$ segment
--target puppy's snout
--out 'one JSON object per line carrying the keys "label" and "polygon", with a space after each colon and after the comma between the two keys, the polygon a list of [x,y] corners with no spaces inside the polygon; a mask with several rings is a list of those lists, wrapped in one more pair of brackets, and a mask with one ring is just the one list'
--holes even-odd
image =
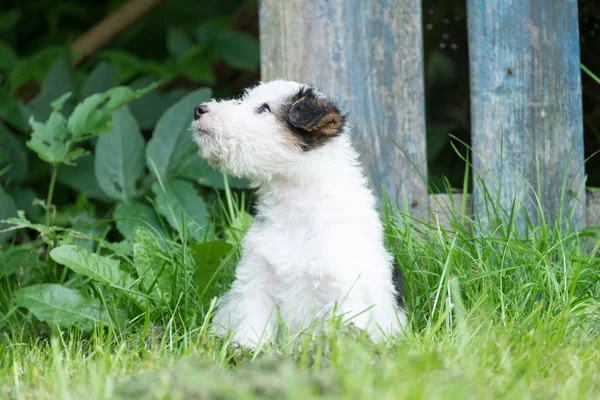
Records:
{"label": "puppy's snout", "polygon": [[202,115],[209,112],[209,108],[208,105],[204,104],[201,104],[197,106],[194,111],[194,119],[196,120],[200,119]]}

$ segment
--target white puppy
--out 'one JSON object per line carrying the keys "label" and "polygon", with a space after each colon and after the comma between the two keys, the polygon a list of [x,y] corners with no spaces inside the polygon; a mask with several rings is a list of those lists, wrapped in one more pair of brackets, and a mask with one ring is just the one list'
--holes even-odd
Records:
{"label": "white puppy", "polygon": [[374,196],[368,188],[352,145],[345,117],[334,103],[308,85],[279,80],[261,84],[247,91],[241,100],[215,101],[199,105],[195,110],[192,130],[202,155],[215,165],[235,176],[248,178],[259,191],[256,219],[243,241],[242,255],[231,290],[219,300],[212,327],[221,332],[231,329],[234,340],[244,345],[252,346],[275,339],[280,320],[295,334],[317,322],[323,322],[335,314],[365,330],[375,339],[398,333],[407,320],[401,305],[400,281],[402,276],[384,247],[382,225],[376,210]]}

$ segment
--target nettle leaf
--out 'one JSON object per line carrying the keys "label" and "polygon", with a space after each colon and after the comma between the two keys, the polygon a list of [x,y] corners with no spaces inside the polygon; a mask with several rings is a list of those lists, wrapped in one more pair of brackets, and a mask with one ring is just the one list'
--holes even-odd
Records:
{"label": "nettle leaf", "polygon": [[[37,122],[33,116],[30,118],[29,122],[33,130],[30,140],[26,143],[29,148],[38,154],[41,159],[56,166],[68,159],[69,151],[69,144],[72,140],[72,136],[67,130],[67,120],[60,112],[66,100],[70,97],[70,92],[51,103],[53,110],[48,120],[44,123]],[[71,156],[71,161],[75,158]]]}
{"label": "nettle leaf", "polygon": [[228,30],[232,23],[232,18],[227,16],[218,16],[220,17],[215,17],[208,20],[199,24],[195,34],[196,41],[200,44],[209,44],[217,42],[220,37]]}
{"label": "nettle leaf", "polygon": [[[155,90],[150,92],[146,95],[137,100],[131,102],[128,106],[132,114],[133,114],[141,129],[146,130],[151,130],[156,124],[161,115],[172,105],[189,93],[187,89],[176,88],[168,91],[161,91]],[[145,87],[153,81],[150,77],[143,77],[132,82],[130,86],[135,89]]]}
{"label": "nettle leaf", "polygon": [[210,284],[214,282],[215,277],[221,264],[221,260],[225,257],[232,251],[233,247],[231,244],[224,241],[210,241],[208,242],[196,243],[191,246],[196,267],[194,275],[197,286],[198,292],[201,296],[204,296],[208,290]]}
{"label": "nettle leaf", "polygon": [[58,171],[57,180],[64,185],[84,195],[89,198],[105,202],[111,202],[111,198],[106,195],[99,185],[94,171],[95,161],[95,154],[87,154],[78,159],[77,164],[74,166],[61,165]]}
{"label": "nettle leaf", "polygon": [[27,150],[21,141],[5,128],[3,124],[0,123],[0,171],[7,167],[10,167],[4,174],[0,176],[0,181],[7,182],[21,182],[27,177]]}
{"label": "nettle leaf", "polygon": [[105,309],[99,299],[85,297],[78,291],[55,284],[38,284],[23,288],[17,291],[15,300],[16,304],[29,310],[34,316],[40,320],[53,325],[57,325],[68,328],[75,326],[83,330],[91,330],[95,324],[107,324],[110,319]]}
{"label": "nettle leaf", "polygon": [[27,118],[24,117],[24,107],[14,95],[4,88],[0,86],[0,118],[13,127],[21,131],[25,131],[30,128],[27,123]]}
{"label": "nettle leaf", "polygon": [[0,190],[0,221],[5,222],[0,224],[0,235],[7,232],[25,228],[34,230],[40,233],[40,237],[44,240],[48,240],[48,238],[52,238],[56,231],[64,230],[63,228],[41,224],[36,224],[31,222],[25,217],[25,213],[23,210],[19,210],[15,208],[16,212],[11,217],[3,219],[3,206],[5,207],[11,202],[3,197],[1,187]]}
{"label": "nettle leaf", "polygon": [[134,259],[134,264],[139,276],[141,280],[141,286],[146,293],[150,294],[155,298],[162,301],[169,302],[172,297],[172,291],[174,276],[173,270],[171,269],[168,261],[163,254],[159,244],[155,236],[148,230],[142,228],[137,230],[133,243]]}
{"label": "nettle leaf", "polygon": [[44,214],[44,210],[39,201],[40,197],[33,188],[29,187],[15,187],[10,189],[10,194],[13,198],[15,202],[16,206],[18,210],[23,210],[28,217],[34,220],[40,220]]}
{"label": "nettle leaf", "polygon": [[[6,220],[10,220],[18,215],[16,206],[14,201],[10,195],[0,186],[0,221]],[[13,236],[13,232],[9,231],[2,232],[9,228],[13,224],[8,223],[4,223],[0,222],[0,243],[5,241],[9,239]]]}
{"label": "nettle leaf", "polygon": [[144,309],[148,302],[148,297],[135,289],[136,282],[131,275],[121,269],[119,261],[114,259],[96,254],[75,245],[63,245],[53,249],[50,253],[50,256],[54,261],[67,267],[76,273],[84,275],[95,281],[109,286],[119,291]]}
{"label": "nettle leaf", "polygon": [[156,200],[159,212],[163,215],[174,229],[181,234],[183,234],[182,223],[184,220],[188,231],[195,240],[199,242],[203,228],[208,224],[208,211],[204,201],[192,183],[181,180],[164,181],[164,191],[159,182],[155,182],[151,188],[156,196]]}
{"label": "nettle leaf", "polygon": [[22,15],[22,9],[14,8],[8,11],[0,13],[0,32],[6,32],[12,30],[16,25],[20,19]]}
{"label": "nettle leaf", "polygon": [[[47,77],[52,68],[57,66],[57,61],[65,56],[65,48],[57,46],[49,46],[41,50],[28,57],[22,58],[12,67],[9,73],[7,82],[10,89],[13,92],[26,83],[31,80],[37,82],[48,81]],[[61,68],[66,67],[62,64]]]}
{"label": "nettle leaf", "polygon": [[114,113],[111,131],[100,137],[96,145],[95,164],[95,175],[98,183],[106,195],[113,199],[127,202],[136,197],[136,183],[143,176],[145,166],[144,159],[145,143],[139,127],[135,119],[125,106]]}
{"label": "nettle leaf", "polygon": [[190,128],[193,117],[193,110],[199,104],[208,101],[212,95],[210,89],[204,87],[189,94],[168,109],[160,118],[154,130],[152,139],[148,143],[146,151],[146,160],[149,170],[154,173],[153,163],[160,177],[166,178],[169,174],[177,177],[180,167],[193,157],[198,160],[197,147],[192,138]]}
{"label": "nettle leaf", "polygon": [[10,68],[17,62],[18,58],[17,54],[12,47],[8,45],[5,41],[0,40],[0,69],[5,70]]}
{"label": "nettle leaf", "polygon": [[173,68],[177,73],[193,81],[208,84],[213,84],[217,81],[212,67],[214,63],[218,58],[213,49],[203,45],[199,45],[189,49],[180,55],[174,63]]}
{"label": "nettle leaf", "polygon": [[115,50],[106,50],[98,53],[97,57],[108,62],[111,66],[117,70],[119,82],[123,82],[127,81],[144,69],[144,61],[131,53],[125,51]]}
{"label": "nettle leaf", "polygon": [[101,62],[91,71],[83,85],[81,91],[81,97],[88,97],[92,95],[106,91],[118,85],[119,81],[118,72],[112,66],[105,62]]}
{"label": "nettle leaf", "polygon": [[188,50],[190,48],[194,46],[194,44],[189,36],[184,32],[178,29],[169,29],[167,33],[167,48],[170,55],[176,57]]}
{"label": "nettle leaf", "polygon": [[123,257],[131,256],[133,253],[133,246],[132,241],[124,240],[120,242],[106,242],[102,244],[109,250],[113,252],[116,256]]}
{"label": "nettle leaf", "polygon": [[139,203],[131,203],[127,204],[123,203],[118,203],[115,209],[114,216],[116,220],[116,226],[118,231],[126,238],[132,240],[139,229],[144,228],[150,231],[155,235],[165,237],[166,235],[162,227],[154,209],[146,205]]}
{"label": "nettle leaf", "polygon": [[13,275],[19,273],[20,270],[35,267],[41,264],[38,259],[38,251],[29,244],[28,245],[18,246],[12,246],[0,253],[0,277]]}
{"label": "nettle leaf", "polygon": [[48,119],[50,115],[55,108],[52,104],[54,99],[60,98],[64,100],[61,105],[62,110],[64,107],[64,114],[68,115],[73,108],[73,104],[70,102],[67,104],[68,97],[63,96],[74,91],[75,87],[71,74],[71,64],[68,56],[63,56],[55,63],[46,76],[42,85],[40,92],[29,104],[32,113],[38,120],[44,120]]}
{"label": "nettle leaf", "polygon": [[65,245],[54,248],[50,253],[50,257],[56,262],[69,268],[75,272],[86,276],[101,283],[112,286],[116,288],[128,289],[133,286],[134,281],[130,275],[121,269],[119,261],[93,253],[74,245]]}
{"label": "nettle leaf", "polygon": [[260,57],[259,44],[257,40],[249,34],[240,32],[224,32],[220,37],[218,43],[214,46],[218,53],[230,67],[241,69],[248,70],[255,70],[259,67]]}
{"label": "nettle leaf", "polygon": [[134,100],[139,98],[157,86],[156,84],[152,84],[145,88],[135,91],[128,87],[121,86],[110,89],[103,93],[95,94],[88,97],[77,106],[69,118],[67,126],[69,131],[73,136],[73,140],[76,142],[88,139],[92,137],[100,135],[108,131],[112,128],[112,113],[124,105]]}
{"label": "nettle leaf", "polygon": [[97,238],[102,236],[104,232],[106,232],[109,226],[109,223],[103,220],[98,220],[93,212],[89,212],[84,210],[69,218],[69,223],[71,226],[71,232],[77,232],[85,236],[82,238],[77,238],[73,236],[65,238],[61,243],[64,244],[73,244],[91,251],[94,249],[97,243],[93,238]]}

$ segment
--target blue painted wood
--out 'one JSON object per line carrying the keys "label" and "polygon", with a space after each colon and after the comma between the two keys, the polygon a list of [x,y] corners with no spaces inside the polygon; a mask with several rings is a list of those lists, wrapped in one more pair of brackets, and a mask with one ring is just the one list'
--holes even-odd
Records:
{"label": "blue painted wood", "polygon": [[[473,163],[494,200],[498,197],[504,210],[508,213],[514,200],[520,201],[534,224],[540,223],[541,216],[551,223],[561,216],[562,221],[582,227],[585,223],[584,208],[585,207],[582,110],[577,0],[467,0],[470,56]],[[480,218],[487,216],[486,197],[480,180],[475,178],[474,207]],[[525,213],[520,213],[519,224],[522,230],[526,225]],[[538,215],[539,205],[543,208],[543,214]]]}
{"label": "blue painted wood", "polygon": [[349,112],[353,130],[353,137],[374,188],[380,194],[379,188],[383,184],[393,203],[402,208],[406,203],[412,212],[423,211],[427,204],[427,185],[420,176],[427,177],[424,104],[421,0],[262,0],[260,10],[261,70],[263,80],[282,78],[314,84],[323,92],[339,101],[342,107]]}

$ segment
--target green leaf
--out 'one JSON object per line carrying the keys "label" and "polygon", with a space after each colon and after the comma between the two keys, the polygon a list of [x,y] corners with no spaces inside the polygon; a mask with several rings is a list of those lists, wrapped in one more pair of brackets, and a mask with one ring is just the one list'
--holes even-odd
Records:
{"label": "green leaf", "polygon": [[196,37],[196,41],[200,44],[211,44],[216,42],[220,39],[230,26],[232,22],[232,17],[217,17],[208,20],[198,25],[195,37]]}
{"label": "green leaf", "polygon": [[224,189],[224,175],[227,176],[229,187],[235,189],[246,189],[250,186],[248,181],[224,174],[223,172],[213,169],[204,158],[190,158],[187,162],[181,165],[179,175],[184,178],[215,189]]}
{"label": "green leaf", "polygon": [[159,301],[170,302],[172,295],[172,291],[174,276],[167,259],[163,255],[156,237],[148,230],[141,228],[136,231],[133,245],[134,251],[134,264],[141,282],[141,286],[146,293],[151,294]]}
{"label": "green leaf", "polygon": [[[50,115],[49,119],[44,123],[40,123],[35,120],[33,116],[30,118],[29,122],[33,130],[31,138],[26,144],[32,150],[43,160],[54,165],[67,161],[69,153],[69,143],[72,139],[67,129],[67,121],[60,112],[62,101],[54,102],[55,109]],[[61,99],[65,99],[64,95]],[[75,158],[71,156],[71,160]]]}
{"label": "green leaf", "polygon": [[[150,92],[141,98],[132,102],[128,106],[131,112],[135,117],[141,129],[146,130],[151,130],[156,124],[161,115],[171,106],[190,92],[186,89],[177,88],[169,91],[161,91],[155,90]],[[131,83],[131,87],[135,89],[147,86],[152,80],[148,77],[143,77]]]}
{"label": "green leaf", "polygon": [[229,226],[225,230],[225,237],[227,242],[235,245],[241,242],[243,237],[250,227],[254,220],[252,216],[244,211],[240,211],[236,216]]}
{"label": "green leaf", "polygon": [[193,81],[206,84],[213,84],[217,81],[212,68],[214,61],[218,60],[218,56],[211,56],[212,53],[208,52],[205,46],[194,46],[178,57],[173,68],[177,73]]}
{"label": "green leaf", "polygon": [[208,242],[196,243],[191,246],[196,267],[194,275],[197,286],[198,292],[201,295],[205,294],[209,285],[214,282],[215,275],[221,263],[221,260],[231,252],[233,248],[232,244],[222,241],[210,241]]}
{"label": "green leaf", "polygon": [[122,83],[129,80],[140,72],[144,70],[144,61],[129,52],[116,50],[107,50],[99,53],[97,57],[108,62],[111,66],[117,70],[119,82]]}
{"label": "green leaf", "polygon": [[125,240],[118,242],[106,242],[102,244],[111,251],[117,256],[122,257],[127,257],[133,255],[133,246],[132,241]]}
{"label": "green leaf", "polygon": [[204,201],[195,188],[192,183],[181,180],[164,181],[164,191],[159,182],[153,184],[152,189],[156,197],[157,206],[160,213],[165,216],[170,225],[179,233],[183,235],[182,221],[184,221],[189,232],[196,241],[199,241],[202,230],[208,223],[208,211]]}
{"label": "green leaf", "polygon": [[95,94],[104,92],[118,85],[119,83],[118,72],[110,65],[105,62],[100,62],[89,74],[81,90],[81,96],[85,98]]}
{"label": "green leaf", "polygon": [[9,11],[4,12],[0,14],[0,32],[6,32],[12,30],[16,25],[20,19],[22,15],[22,11],[18,8],[14,8]]}
{"label": "green leaf", "polygon": [[106,232],[110,224],[106,221],[97,219],[93,210],[84,210],[69,218],[69,223],[71,227],[71,230],[82,234],[93,239],[82,238],[70,236],[65,240],[60,243],[64,244],[74,244],[87,250],[93,251],[96,245],[96,241],[92,238],[98,238],[102,236],[104,232]]}
{"label": "green leaf", "polygon": [[22,269],[28,269],[40,265],[38,258],[38,251],[29,244],[21,246],[12,246],[0,253],[0,277],[16,274]]}
{"label": "green leaf", "polygon": [[53,249],[50,253],[50,257],[58,263],[64,265],[72,270],[76,273],[84,275],[91,279],[119,290],[143,309],[147,304],[148,300],[146,296],[135,289],[135,280],[127,273],[121,269],[119,261],[93,253],[74,245],[63,245]]}
{"label": "green leaf", "polygon": [[190,127],[193,117],[193,111],[196,106],[201,103],[209,100],[211,96],[211,91],[207,88],[203,88],[195,91],[189,94],[168,109],[161,117],[158,122],[154,131],[152,139],[148,143],[146,153],[147,165],[151,172],[155,172],[151,163],[154,163],[158,173],[161,177],[166,178],[170,174],[177,176],[180,167],[191,158],[199,159],[197,147],[192,138],[190,132]]}
{"label": "green leaf", "polygon": [[257,70],[260,60],[259,42],[249,34],[240,32],[225,32],[221,37],[217,45],[215,46],[219,54],[229,66],[240,69],[249,70]]}
{"label": "green leaf", "polygon": [[17,187],[10,190],[10,194],[13,198],[15,202],[17,209],[25,211],[26,215],[30,218],[34,220],[41,220],[44,214],[44,208],[39,204],[35,204],[37,199],[39,202],[39,197],[35,190],[30,187]]}
{"label": "green leaf", "polygon": [[26,148],[22,142],[10,132],[0,123],[0,171],[9,166],[9,169],[0,177],[0,181],[5,182],[23,182],[27,175],[27,152]]}
{"label": "green leaf", "polygon": [[[54,107],[51,106],[54,99],[61,98],[67,93],[74,92],[75,86],[71,74],[71,65],[69,57],[63,56],[53,66],[45,78],[40,92],[29,104],[32,113],[37,119],[42,120],[48,119]],[[67,97],[62,106],[66,105],[64,113],[67,116],[73,108],[73,103],[66,104]]]}
{"label": "green leaf", "polygon": [[456,128],[456,124],[433,124],[427,126],[427,150],[428,160],[435,160],[439,155],[443,149],[450,140],[450,133]]}
{"label": "green leaf", "polygon": [[[0,186],[0,221],[6,220],[17,216],[18,215],[16,207],[14,201],[10,195]],[[10,227],[11,224],[4,223],[0,222],[0,243],[10,239],[13,235],[13,231],[1,232]]]}
{"label": "green leaf", "polygon": [[55,284],[37,284],[20,289],[16,293],[16,304],[27,309],[40,320],[53,325],[57,325],[68,328],[76,326],[83,330],[91,330],[95,324],[105,324],[109,322],[109,317],[99,299],[85,297],[75,290]]}
{"label": "green leaf", "polygon": [[18,58],[16,53],[13,48],[4,41],[0,40],[0,69],[7,70],[13,66],[17,62]]}
{"label": "green leaf", "polygon": [[126,238],[132,240],[139,229],[142,228],[149,230],[155,235],[163,237],[167,237],[154,210],[150,207],[140,203],[131,203],[127,204],[123,203],[118,203],[115,209],[114,216],[116,220],[116,226],[118,231]]}
{"label": "green leaf", "polygon": [[95,171],[95,156],[92,154],[87,154],[78,159],[77,164],[73,166],[62,165],[59,167],[57,179],[60,183],[72,189],[85,195],[86,197],[104,202],[111,202],[111,200],[100,187],[96,178]]}
{"label": "green leaf", "polygon": [[120,264],[118,260],[104,257],[73,245],[65,245],[54,248],[50,253],[50,256],[54,261],[71,269],[76,273],[84,275],[96,281],[117,288],[128,289],[132,287],[134,281],[130,275],[120,269]]}
{"label": "green leaf", "polygon": [[[25,217],[25,213],[23,210],[19,210],[15,208],[16,212],[11,217],[7,218],[3,217],[3,207],[8,203],[7,199],[2,197],[2,192],[0,187],[0,221],[4,220],[4,224],[0,223],[0,234],[6,233],[10,233],[8,230],[12,231],[25,228],[34,230],[40,233],[43,240],[47,240],[53,236],[59,228],[42,224],[36,224],[32,223]],[[3,230],[8,232],[1,232]]]}
{"label": "green leaf", "polygon": [[114,112],[111,131],[100,137],[96,145],[95,174],[97,181],[104,193],[113,199],[127,202],[136,197],[136,183],[143,176],[145,166],[144,159],[145,143],[137,122],[128,109],[124,107]]}
{"label": "green leaf", "polygon": [[73,141],[76,142],[88,139],[92,137],[100,135],[108,131],[112,128],[112,113],[127,103],[139,98],[156,87],[156,83],[145,88],[135,91],[128,87],[116,87],[99,94],[95,94],[88,97],[75,108],[68,121],[68,130],[73,136]]}
{"label": "green leaf", "polygon": [[2,119],[16,129],[21,131],[25,131],[29,129],[27,122],[28,116],[26,119],[23,111],[25,107],[16,97],[4,88],[0,86],[0,119]]}
{"label": "green leaf", "polygon": [[192,41],[182,30],[170,28],[167,32],[167,47],[168,51],[171,56],[176,57],[183,53],[194,45]]}
{"label": "green leaf", "polygon": [[35,82],[42,82],[47,77],[50,70],[57,65],[57,61],[61,62],[59,58],[64,57],[65,51],[65,47],[50,46],[36,53],[29,57],[21,58],[11,69],[8,78],[8,85],[11,91],[13,92],[26,83],[31,80]]}

